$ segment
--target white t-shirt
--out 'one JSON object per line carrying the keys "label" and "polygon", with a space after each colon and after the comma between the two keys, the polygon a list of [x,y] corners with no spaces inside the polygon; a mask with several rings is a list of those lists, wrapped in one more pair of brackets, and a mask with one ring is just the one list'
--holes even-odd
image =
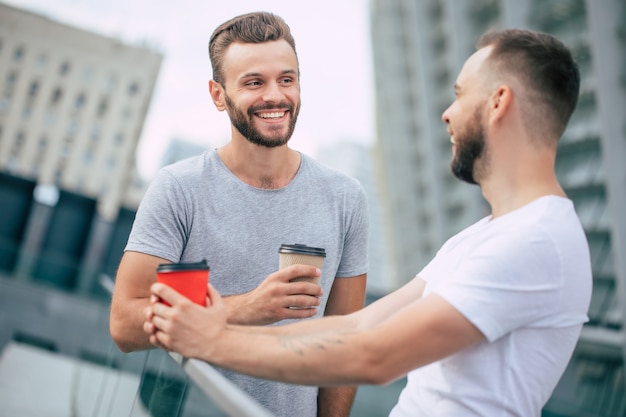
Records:
{"label": "white t-shirt", "polygon": [[572,354],[583,324],[587,320],[592,284],[589,249],[584,232],[570,200],[547,195],[507,215],[495,219],[485,218],[448,240],[434,258],[417,276],[426,281],[424,297],[434,292],[445,299],[481,330],[487,340],[471,348],[410,372],[407,384],[390,416],[441,416],[538,417],[563,373]]}

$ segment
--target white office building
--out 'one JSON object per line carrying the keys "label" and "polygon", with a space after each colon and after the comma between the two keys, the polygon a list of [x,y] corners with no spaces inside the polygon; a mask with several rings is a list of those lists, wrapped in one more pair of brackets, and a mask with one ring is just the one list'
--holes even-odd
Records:
{"label": "white office building", "polygon": [[[95,199],[98,203],[98,213],[105,219],[114,219],[121,204],[136,205],[142,190],[132,192],[132,187],[137,184],[135,164],[135,152],[162,60],[162,53],[143,47],[126,45],[118,40],[62,24],[42,16],[0,3],[0,169],[19,177],[34,179],[40,185],[53,186]],[[127,194],[132,201],[126,202]]]}

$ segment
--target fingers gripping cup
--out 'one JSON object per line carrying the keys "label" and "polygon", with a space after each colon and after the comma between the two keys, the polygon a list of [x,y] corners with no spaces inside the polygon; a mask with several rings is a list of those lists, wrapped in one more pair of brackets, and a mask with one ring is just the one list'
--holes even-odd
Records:
{"label": "fingers gripping cup", "polygon": [[[157,282],[164,283],[188,298],[195,303],[206,306],[207,286],[209,281],[210,269],[205,259],[201,262],[193,263],[160,264],[157,269]],[[164,301],[164,304],[170,305]]]}
{"label": "fingers gripping cup", "polygon": [[[282,269],[291,265],[298,264],[302,264],[311,265],[316,267],[322,269],[325,259],[326,253],[324,248],[311,247],[301,244],[282,244],[279,249],[279,269]],[[319,282],[319,277],[299,277],[290,281],[309,281],[318,284]]]}

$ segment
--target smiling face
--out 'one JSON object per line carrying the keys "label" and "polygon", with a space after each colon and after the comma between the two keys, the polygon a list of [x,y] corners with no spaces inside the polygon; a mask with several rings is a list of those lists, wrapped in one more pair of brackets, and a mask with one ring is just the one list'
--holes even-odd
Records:
{"label": "smiling face", "polygon": [[488,168],[488,155],[486,143],[486,128],[485,115],[487,103],[487,91],[480,66],[491,51],[487,48],[483,48],[470,57],[466,62],[458,77],[454,87],[456,99],[442,114],[442,119],[447,125],[453,147],[453,158],[450,165],[453,173],[457,178],[472,184],[479,184],[482,178],[486,176]]}
{"label": "smiling face", "polygon": [[219,87],[219,92],[214,98],[218,108],[226,110],[235,129],[251,143],[265,147],[277,147],[286,144],[292,136],[300,108],[300,89],[297,57],[292,47],[284,40],[261,43],[234,43],[229,46],[223,60],[224,85]]}

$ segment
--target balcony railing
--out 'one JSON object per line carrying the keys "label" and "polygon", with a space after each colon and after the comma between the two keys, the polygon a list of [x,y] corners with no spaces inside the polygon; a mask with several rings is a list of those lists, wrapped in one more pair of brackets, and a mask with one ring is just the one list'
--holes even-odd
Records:
{"label": "balcony railing", "polygon": [[216,417],[228,416],[247,417],[270,417],[273,415],[207,363],[186,359],[175,353],[170,354],[158,349],[122,355],[108,335],[108,306],[27,282],[0,278],[0,346],[4,347],[0,354],[0,403],[6,416],[50,415],[107,417],[111,416]]}

